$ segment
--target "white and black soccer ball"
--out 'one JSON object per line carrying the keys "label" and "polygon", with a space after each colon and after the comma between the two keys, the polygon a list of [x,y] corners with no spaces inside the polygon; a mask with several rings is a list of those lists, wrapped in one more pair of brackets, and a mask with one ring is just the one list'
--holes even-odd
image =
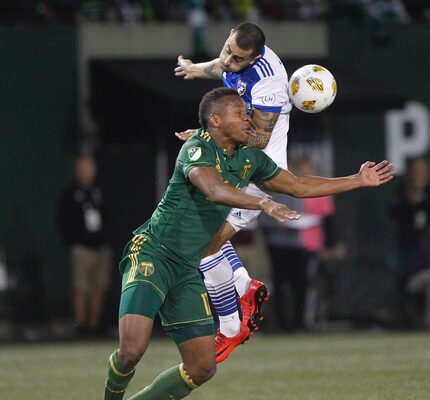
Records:
{"label": "white and black soccer ball", "polygon": [[335,79],[328,69],[318,65],[310,64],[302,67],[295,71],[290,78],[288,91],[291,102],[300,110],[309,113],[318,113],[328,108],[333,102],[336,96],[337,90],[337,84]]}

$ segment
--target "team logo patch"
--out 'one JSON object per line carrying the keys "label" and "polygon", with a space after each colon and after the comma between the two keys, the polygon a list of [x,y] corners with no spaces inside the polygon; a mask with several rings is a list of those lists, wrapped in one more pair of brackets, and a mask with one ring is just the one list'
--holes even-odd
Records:
{"label": "team logo patch", "polygon": [[267,96],[263,96],[261,100],[263,104],[269,105],[273,105],[274,104],[276,99],[275,95],[269,95]]}
{"label": "team logo patch", "polygon": [[242,96],[246,91],[247,83],[245,81],[239,80],[237,84],[237,91],[240,96]]}
{"label": "team logo patch", "polygon": [[188,155],[191,161],[196,161],[201,157],[202,153],[202,149],[199,147],[194,147],[189,149],[188,150]]}
{"label": "team logo patch", "polygon": [[138,267],[138,269],[139,273],[145,276],[149,276],[153,274],[154,270],[154,266],[152,263],[148,262],[141,262],[141,263]]}
{"label": "team logo patch", "polygon": [[245,179],[248,176],[251,171],[252,165],[250,164],[245,164],[243,167],[243,169],[241,175],[241,179]]}

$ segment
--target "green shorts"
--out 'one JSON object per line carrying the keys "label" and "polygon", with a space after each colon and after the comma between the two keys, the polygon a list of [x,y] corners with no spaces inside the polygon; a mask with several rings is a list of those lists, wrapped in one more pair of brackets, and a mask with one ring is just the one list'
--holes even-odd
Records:
{"label": "green shorts", "polygon": [[159,250],[155,249],[150,243],[146,243],[143,236],[139,235],[134,237],[125,250],[125,256],[121,262],[120,267],[122,274],[122,291],[119,314],[119,318],[126,314],[137,314],[146,316],[153,319],[158,312],[160,316],[162,325],[167,334],[178,343],[191,338],[210,335],[214,333],[214,324],[209,304],[207,292],[197,267],[185,266],[174,262],[159,255]]}

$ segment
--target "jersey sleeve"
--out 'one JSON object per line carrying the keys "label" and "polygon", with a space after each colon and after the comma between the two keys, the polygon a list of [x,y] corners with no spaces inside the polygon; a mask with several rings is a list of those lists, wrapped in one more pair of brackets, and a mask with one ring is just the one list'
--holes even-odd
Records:
{"label": "jersey sleeve", "polygon": [[187,179],[191,169],[195,167],[202,166],[215,166],[216,162],[215,153],[212,147],[204,140],[200,140],[198,137],[194,136],[185,143],[181,149],[177,159],[177,167],[183,174]]}
{"label": "jersey sleeve", "polygon": [[275,112],[280,113],[284,105],[289,101],[286,88],[288,83],[284,77],[280,76],[268,76],[257,82],[253,87],[251,93],[252,101],[251,105],[252,107],[265,112]]}
{"label": "jersey sleeve", "polygon": [[251,178],[252,181],[257,184],[260,184],[272,179],[279,174],[282,170],[272,159],[259,149],[253,148],[252,150],[254,153],[254,157],[256,164],[256,168]]}

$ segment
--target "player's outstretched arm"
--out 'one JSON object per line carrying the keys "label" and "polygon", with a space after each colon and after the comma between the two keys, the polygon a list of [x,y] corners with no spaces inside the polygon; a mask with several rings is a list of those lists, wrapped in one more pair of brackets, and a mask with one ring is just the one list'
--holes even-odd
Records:
{"label": "player's outstretched arm", "polygon": [[193,185],[202,191],[207,197],[212,202],[238,208],[261,210],[273,218],[281,221],[298,219],[300,216],[297,212],[293,211],[283,204],[277,203],[268,198],[259,197],[250,195],[223,182],[221,176],[214,167],[194,167],[189,173],[189,178]]}
{"label": "player's outstretched arm", "polygon": [[200,63],[193,63],[191,59],[186,59],[181,55],[179,55],[178,58],[177,66],[174,71],[175,72],[175,76],[182,77],[186,80],[197,79],[209,79],[220,80],[222,76],[222,70],[219,63],[219,57],[211,61]]}
{"label": "player's outstretched arm", "polygon": [[376,187],[386,183],[391,180],[396,172],[393,166],[385,160],[377,164],[369,161],[362,165],[358,173],[350,176],[338,178],[327,178],[316,176],[296,176],[289,171],[284,170],[271,180],[264,183],[264,187],[272,191],[284,193],[288,194],[294,197],[304,198],[311,197],[317,197],[336,194],[364,187]]}

